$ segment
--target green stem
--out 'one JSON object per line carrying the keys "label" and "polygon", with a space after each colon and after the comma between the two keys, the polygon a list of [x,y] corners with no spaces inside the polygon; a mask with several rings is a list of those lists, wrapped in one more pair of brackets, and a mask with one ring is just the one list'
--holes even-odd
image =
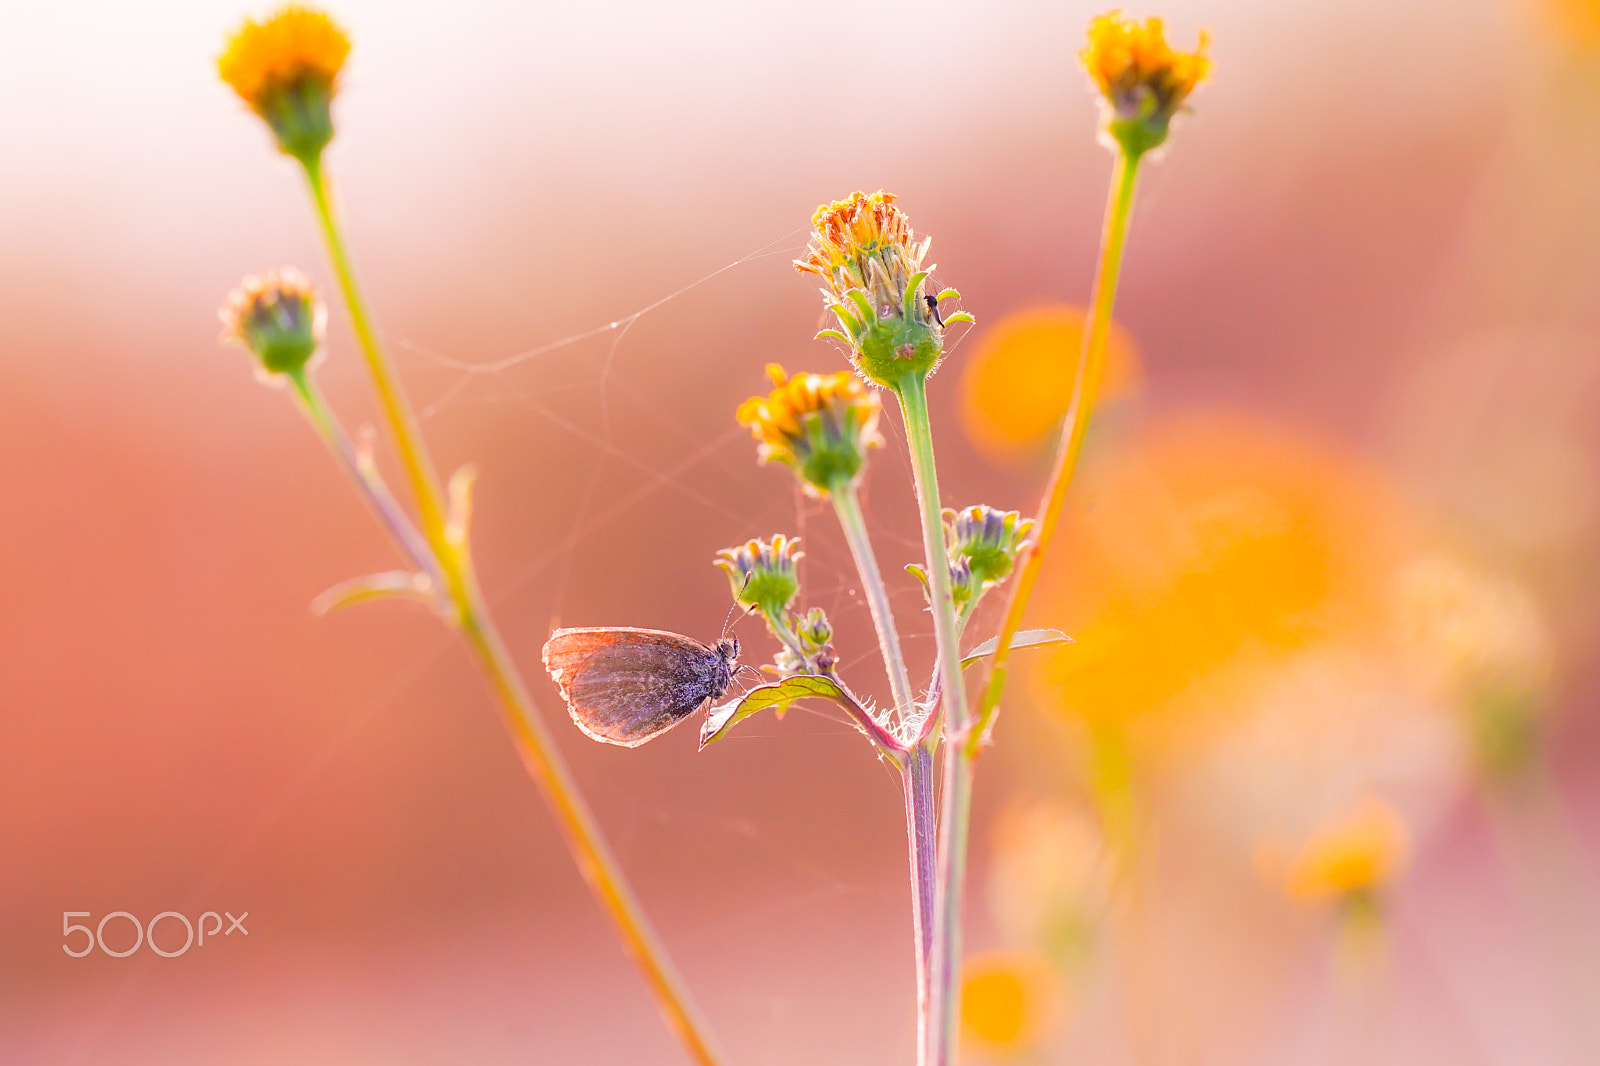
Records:
{"label": "green stem", "polygon": [[897,713],[901,717],[914,714],[914,695],[895,625],[887,592],[863,518],[857,490],[853,480],[840,478],[828,491],[859,574],[868,606],[877,634]]}
{"label": "green stem", "polygon": [[[363,299],[330,201],[326,176],[317,157],[303,162],[322,233],[335,269],[358,342],[374,384],[383,413],[393,435],[420,514],[423,532],[430,543],[441,547],[445,542],[445,515],[438,481],[415,419],[391,363],[380,344]],[[446,571],[455,569],[446,562]]]}
{"label": "green stem", "polygon": [[[927,1019],[930,1006],[930,952],[935,901],[937,834],[931,745],[919,743],[905,754],[902,775],[907,826],[919,1019]],[[854,479],[839,478],[828,490],[859,574],[877,635],[900,721],[914,721],[915,700],[886,589],[864,520]],[[926,1061],[926,1023],[919,1025],[919,1061]]]}
{"label": "green stem", "polygon": [[903,776],[912,895],[918,1014],[918,1063],[928,1063],[931,1050],[929,1038],[933,1030],[933,984],[932,949],[937,899],[938,826],[934,794],[933,747],[928,742],[914,744],[906,755]]}
{"label": "green stem", "polygon": [[902,378],[896,391],[901,406],[919,504],[932,612],[934,620],[946,737],[946,773],[930,958],[931,984],[925,1043],[931,1064],[943,1066],[954,1061],[961,950],[961,923],[967,821],[970,816],[970,776],[959,771],[953,759],[971,725],[961,671],[958,623],[950,585],[948,561],[924,376],[910,373]]}
{"label": "green stem", "polygon": [[643,973],[669,1025],[681,1039],[692,1060],[704,1066],[715,1066],[719,1061],[704,1024],[580,792],[485,605],[475,579],[463,531],[453,538],[433,466],[414,416],[369,318],[329,199],[325,176],[317,159],[304,160],[316,211],[350,314],[352,323],[422,518],[422,532],[444,574],[447,593],[457,612],[456,621],[476,655],[498,700],[501,717],[528,772],[542,792],[592,893],[611,917],[624,944]]}
{"label": "green stem", "polygon": [[307,371],[303,368],[285,374],[312,425],[396,543],[414,566],[442,586],[444,576],[432,550],[382,481],[370,471]]}
{"label": "green stem", "polygon": [[1045,555],[1052,541],[1088,426],[1101,377],[1130,214],[1141,156],[1120,151],[1116,153],[1102,238],[1101,254],[1094,282],[1090,317],[1074,380],[1061,440],[1039,511],[1034,544],[1026,556],[1016,582],[1011,587],[997,648],[990,661],[989,677],[980,706],[977,725],[964,742],[969,755],[975,755],[995,715],[1004,689],[1011,642],[1019,629]]}

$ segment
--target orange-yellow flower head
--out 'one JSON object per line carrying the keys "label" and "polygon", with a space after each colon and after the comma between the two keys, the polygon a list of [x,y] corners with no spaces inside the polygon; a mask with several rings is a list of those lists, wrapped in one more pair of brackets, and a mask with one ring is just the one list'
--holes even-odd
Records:
{"label": "orange-yellow flower head", "polygon": [[1410,833],[1403,819],[1389,804],[1369,796],[1354,810],[1321,826],[1306,840],[1290,864],[1285,880],[1285,888],[1292,897],[1304,900],[1335,898],[1346,899],[1354,895],[1373,892],[1391,881],[1404,866],[1411,851]]}
{"label": "orange-yellow flower head", "polygon": [[965,312],[941,317],[939,302],[960,297],[953,288],[931,295],[923,289],[934,267],[922,265],[932,238],[917,243],[907,217],[895,204],[896,197],[881,190],[870,195],[857,191],[845,199],[820,206],[811,220],[814,230],[806,258],[795,261],[796,270],[821,276],[827,286],[822,290],[825,303],[836,316],[844,330],[827,329],[817,335],[841,339],[851,346],[856,367],[871,382],[894,389],[907,373],[926,377],[942,359],[944,326],[959,321],[972,321]]}
{"label": "orange-yellow flower head", "polygon": [[789,377],[780,365],[769,363],[767,370],[776,387],[766,396],[752,396],[739,406],[735,420],[751,429],[762,462],[777,461],[792,467],[810,494],[821,495],[855,480],[864,466],[867,449],[882,443],[876,429],[881,405],[876,393],[865,388],[860,380],[846,370],[833,374],[798,373]]}
{"label": "orange-yellow flower head", "polygon": [[1060,995],[1058,979],[1046,958],[1029,952],[1003,951],[974,956],[963,967],[960,1012],[960,1023],[964,1042],[995,1057],[1009,1057],[1029,1050],[1050,1032],[1058,1020]]}
{"label": "orange-yellow flower head", "polygon": [[347,35],[324,13],[288,5],[263,23],[248,21],[235,33],[218,61],[219,76],[270,126],[282,150],[308,164],[313,162],[333,136],[330,107],[350,45]]}
{"label": "orange-yellow flower head", "polygon": [[300,372],[320,348],[325,326],[326,308],[305,276],[293,268],[285,268],[256,276],[247,277],[218,313],[225,327],[222,340],[250,349],[268,375]]}
{"label": "orange-yellow flower head", "polygon": [[1175,52],[1165,40],[1161,19],[1149,17],[1142,24],[1116,10],[1091,20],[1087,45],[1079,56],[1104,99],[1107,130],[1127,154],[1135,157],[1165,141],[1171,120],[1209,70],[1210,60],[1204,53],[1208,38],[1203,31],[1194,53]]}

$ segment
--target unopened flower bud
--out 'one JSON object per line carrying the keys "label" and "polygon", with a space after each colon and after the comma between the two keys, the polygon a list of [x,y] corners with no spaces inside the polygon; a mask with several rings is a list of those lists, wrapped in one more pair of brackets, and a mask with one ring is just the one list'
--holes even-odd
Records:
{"label": "unopened flower bud", "polygon": [[248,277],[230,296],[228,302],[218,313],[224,325],[223,341],[247,347],[268,374],[284,374],[302,371],[321,346],[327,312],[308,279],[292,267]]}
{"label": "unopened flower bud", "polygon": [[799,623],[797,630],[802,640],[817,648],[825,647],[832,641],[833,629],[823,609],[819,607],[813,607],[804,619]]}
{"label": "unopened flower bud", "polygon": [[804,553],[798,550],[798,540],[779,534],[770,541],[752,540],[743,545],[720,550],[714,564],[727,573],[737,602],[759,608],[770,619],[781,617],[789,608],[799,591],[797,563]]}
{"label": "unopened flower bud", "polygon": [[945,510],[944,515],[951,561],[964,560],[974,579],[986,585],[997,583],[1009,576],[1034,524],[1031,519],[1023,519],[1017,511],[1003,512],[984,504],[958,510]]}

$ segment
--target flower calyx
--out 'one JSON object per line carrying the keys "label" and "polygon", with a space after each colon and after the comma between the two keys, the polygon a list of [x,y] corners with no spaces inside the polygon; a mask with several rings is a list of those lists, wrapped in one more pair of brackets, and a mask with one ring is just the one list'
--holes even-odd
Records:
{"label": "flower calyx", "polygon": [[246,278],[230,297],[218,314],[224,326],[222,341],[248,348],[255,356],[264,374],[272,376],[301,373],[321,348],[325,327],[327,311],[308,278],[295,268],[282,268]]}

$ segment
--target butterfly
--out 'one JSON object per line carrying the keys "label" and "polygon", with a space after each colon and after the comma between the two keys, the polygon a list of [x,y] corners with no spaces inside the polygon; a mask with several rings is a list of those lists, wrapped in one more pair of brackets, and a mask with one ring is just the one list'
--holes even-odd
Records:
{"label": "butterfly", "polygon": [[623,627],[557,628],[543,648],[543,661],[579,729],[597,741],[634,748],[663,733],[727,691],[738,668],[739,641],[729,636],[710,646],[686,636],[664,631]]}

